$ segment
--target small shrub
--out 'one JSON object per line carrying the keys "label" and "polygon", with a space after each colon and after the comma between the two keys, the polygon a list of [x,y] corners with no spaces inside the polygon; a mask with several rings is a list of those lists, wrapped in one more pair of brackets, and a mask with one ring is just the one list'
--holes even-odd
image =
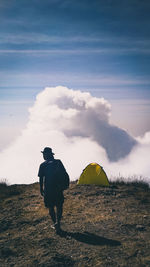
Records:
{"label": "small shrub", "polygon": [[17,195],[21,194],[20,193],[20,192],[17,187],[16,185],[11,185],[11,186],[7,184],[6,180],[2,180],[1,182],[0,180],[0,199],[2,199]]}
{"label": "small shrub", "polygon": [[4,188],[8,186],[6,179],[2,179],[0,182],[0,188]]}

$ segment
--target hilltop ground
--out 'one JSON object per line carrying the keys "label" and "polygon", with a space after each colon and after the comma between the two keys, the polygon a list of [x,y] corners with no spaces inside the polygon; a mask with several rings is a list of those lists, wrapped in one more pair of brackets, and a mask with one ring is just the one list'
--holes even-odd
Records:
{"label": "hilltop ground", "polygon": [[1,211],[0,220],[0,266],[29,266],[33,267],[38,266],[49,266],[53,267],[62,266],[68,267],[77,266],[109,266],[113,267],[121,266],[144,267],[150,266],[150,216],[149,212],[150,196],[150,189],[144,184],[133,183],[129,184],[119,183],[115,183],[106,188],[95,186],[78,186],[75,182],[70,185],[70,189],[65,191],[65,195],[64,214],[62,222],[62,229],[65,231],[60,235],[56,235],[53,229],[50,228],[51,221],[48,215],[48,210],[44,208],[43,200],[39,193],[39,184],[25,185],[18,185],[8,186],[4,184],[0,184],[0,207]]}

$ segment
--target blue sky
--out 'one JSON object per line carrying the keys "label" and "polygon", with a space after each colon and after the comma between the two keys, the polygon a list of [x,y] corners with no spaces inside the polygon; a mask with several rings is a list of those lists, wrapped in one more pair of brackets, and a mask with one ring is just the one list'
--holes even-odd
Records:
{"label": "blue sky", "polygon": [[87,0],[29,0],[0,0],[0,7],[0,110],[1,128],[3,128],[3,133],[11,129],[12,136],[17,133],[17,129],[21,128],[27,120],[27,108],[33,104],[36,94],[46,86],[64,85],[70,88],[89,91],[94,96],[103,97],[109,100],[112,105],[112,121],[125,128],[135,135],[142,134],[146,131],[150,130],[150,18],[150,1],[142,0],[95,0],[91,1]]}

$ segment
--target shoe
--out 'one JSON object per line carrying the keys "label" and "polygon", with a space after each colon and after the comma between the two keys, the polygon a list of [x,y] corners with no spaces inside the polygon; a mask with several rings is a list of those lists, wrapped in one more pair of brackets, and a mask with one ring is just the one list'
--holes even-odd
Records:
{"label": "shoe", "polygon": [[59,234],[61,231],[60,224],[56,223],[55,226],[56,233]]}
{"label": "shoe", "polygon": [[54,225],[53,223],[50,227],[54,230],[56,229],[56,222]]}

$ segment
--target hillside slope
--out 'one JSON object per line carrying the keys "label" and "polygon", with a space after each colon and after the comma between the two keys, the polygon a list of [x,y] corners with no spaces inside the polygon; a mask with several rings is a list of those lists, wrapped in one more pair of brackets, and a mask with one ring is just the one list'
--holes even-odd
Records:
{"label": "hillside slope", "polygon": [[0,186],[0,207],[1,211],[0,220],[0,266],[44,266],[70,266],[115,266],[135,266],[150,266],[150,216],[149,212],[150,196],[150,189],[146,186],[134,183],[129,185],[121,184],[113,184],[107,188],[96,186],[79,186],[75,183],[71,183],[69,190],[65,191],[64,215],[62,222],[62,229],[65,231],[60,235],[56,235],[54,231],[50,226],[51,222],[47,209],[44,209],[43,200],[39,193],[39,183],[29,185]]}

